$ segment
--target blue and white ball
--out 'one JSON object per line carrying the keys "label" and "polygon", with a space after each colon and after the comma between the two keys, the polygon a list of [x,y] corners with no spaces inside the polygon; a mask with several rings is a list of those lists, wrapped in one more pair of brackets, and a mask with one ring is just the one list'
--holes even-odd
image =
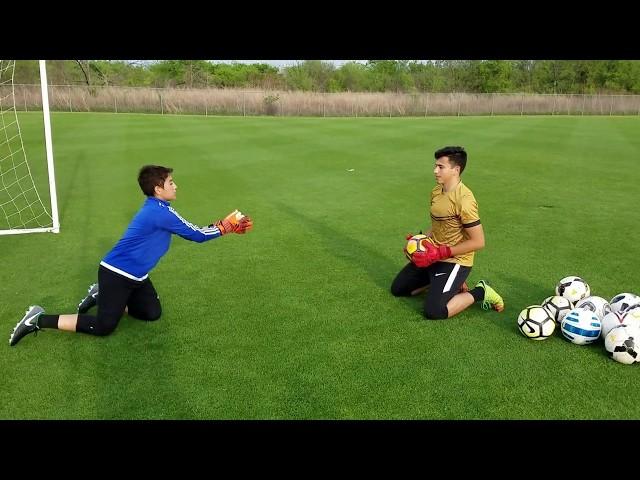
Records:
{"label": "blue and white ball", "polygon": [[595,313],[589,310],[581,308],[574,308],[563,319],[561,325],[561,332],[565,338],[575,344],[580,345],[590,344],[597,340],[601,333],[601,323]]}

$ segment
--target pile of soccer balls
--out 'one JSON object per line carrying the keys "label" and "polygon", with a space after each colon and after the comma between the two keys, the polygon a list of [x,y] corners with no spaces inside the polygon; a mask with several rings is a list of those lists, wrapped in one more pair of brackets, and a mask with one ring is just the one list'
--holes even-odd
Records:
{"label": "pile of soccer balls", "polygon": [[630,293],[622,293],[615,295],[609,302],[602,297],[591,295],[591,288],[586,281],[576,276],[568,276],[559,281],[555,289],[555,295],[547,298],[539,305],[531,305],[522,310],[518,317],[518,326],[521,333],[530,339],[543,340],[552,335],[558,325],[563,336],[572,343],[579,345],[591,344],[600,338],[604,340],[604,345],[611,358],[623,364],[632,364],[640,361],[640,296]]}

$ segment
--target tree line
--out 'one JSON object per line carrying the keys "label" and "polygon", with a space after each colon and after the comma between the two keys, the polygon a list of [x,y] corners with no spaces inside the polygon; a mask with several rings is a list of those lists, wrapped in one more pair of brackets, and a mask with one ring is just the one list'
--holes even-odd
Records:
{"label": "tree line", "polygon": [[[504,93],[514,92],[537,93],[585,94],[603,93],[612,94],[640,94],[640,61],[632,60],[449,60],[423,61],[399,60],[369,60],[364,63],[351,61],[338,66],[330,62],[315,60],[301,61],[294,65],[279,68],[266,64],[222,63],[200,60],[124,61],[96,60],[49,60],[47,66],[49,84],[55,85],[71,85],[193,88],[252,88],[264,90],[292,90],[326,92],[395,92],[410,93],[433,92]],[[28,84],[39,83],[38,66],[36,61],[17,61],[13,82]]]}

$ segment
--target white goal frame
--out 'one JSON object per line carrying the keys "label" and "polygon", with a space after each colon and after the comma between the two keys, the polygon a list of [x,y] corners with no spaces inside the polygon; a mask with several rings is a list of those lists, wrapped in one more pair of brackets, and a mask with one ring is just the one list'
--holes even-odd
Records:
{"label": "white goal frame", "polygon": [[[6,235],[45,232],[59,233],[60,229],[54,163],[51,128],[46,64],[46,60],[39,60],[40,82],[42,98],[42,105],[46,156],[50,198],[52,227],[44,227],[17,229],[8,229],[0,230],[0,235]],[[24,153],[25,157],[26,162],[26,153]]]}

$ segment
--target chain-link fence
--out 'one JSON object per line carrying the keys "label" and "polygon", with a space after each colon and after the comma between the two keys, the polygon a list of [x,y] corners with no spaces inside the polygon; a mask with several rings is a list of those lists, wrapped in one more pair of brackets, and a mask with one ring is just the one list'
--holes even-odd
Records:
{"label": "chain-link fence", "polygon": [[[432,116],[519,115],[640,115],[640,95],[610,95],[494,93],[490,94],[455,93],[425,93],[415,94],[393,93],[355,93],[351,92],[329,93],[290,91],[259,91],[235,89],[191,89],[131,87],[69,86],[53,85],[48,88],[51,111],[182,114],[252,116],[259,115],[329,117],[409,117]],[[14,85],[16,109],[26,111],[41,109],[41,97],[38,85]],[[0,87],[0,90],[12,87]]]}

